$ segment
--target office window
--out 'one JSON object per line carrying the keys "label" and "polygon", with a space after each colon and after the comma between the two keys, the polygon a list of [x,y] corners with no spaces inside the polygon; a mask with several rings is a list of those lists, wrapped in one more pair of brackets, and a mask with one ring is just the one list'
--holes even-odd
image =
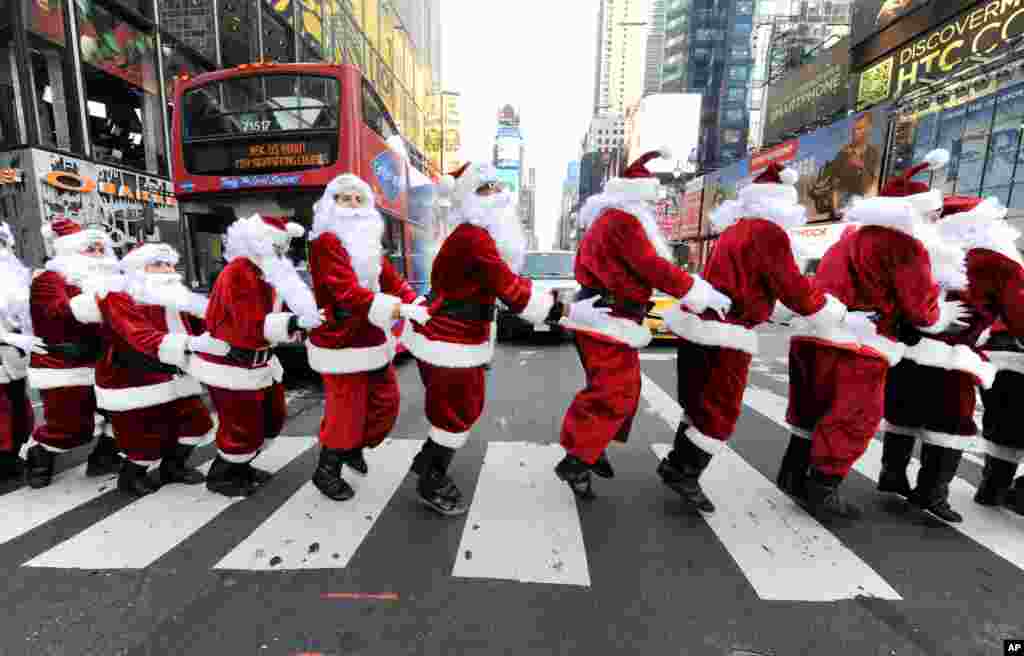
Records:
{"label": "office window", "polygon": [[217,0],[220,19],[220,31],[222,62],[224,68],[229,68],[244,64],[253,62],[259,59],[258,48],[259,44],[256,26],[257,21],[255,13],[254,4],[245,0]]}
{"label": "office window", "polygon": [[8,147],[26,143],[25,135],[21,132],[15,107],[17,96],[15,92],[15,69],[14,44],[9,30],[0,30],[0,43],[8,44],[0,48],[0,147]]}
{"label": "office window", "polygon": [[39,142],[43,146],[82,153],[84,143],[78,122],[70,119],[74,114],[68,108],[74,98],[73,89],[74,71],[69,54],[65,48],[65,22],[61,4],[32,2],[26,5],[28,28],[29,62],[33,70],[35,100],[38,106]]}
{"label": "office window", "polygon": [[748,68],[741,66],[731,66],[728,71],[729,79],[732,80],[746,80],[748,73]]}

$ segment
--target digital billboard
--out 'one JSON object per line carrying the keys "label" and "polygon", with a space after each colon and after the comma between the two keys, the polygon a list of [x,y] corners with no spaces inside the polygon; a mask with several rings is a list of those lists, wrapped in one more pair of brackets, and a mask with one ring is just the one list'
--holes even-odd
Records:
{"label": "digital billboard", "polygon": [[497,178],[502,183],[506,190],[510,191],[514,197],[518,197],[520,188],[519,185],[520,171],[517,169],[497,169]]}
{"label": "digital billboard", "polygon": [[767,88],[764,139],[766,143],[775,142],[787,133],[796,131],[831,117],[848,106],[849,96],[848,76],[849,72],[849,40],[845,38],[811,62],[792,72],[780,81]]}
{"label": "digital billboard", "polygon": [[886,30],[891,26],[899,24],[903,18],[920,13],[924,16],[931,16],[933,20],[942,20],[976,3],[978,0],[856,0],[852,3],[850,22],[852,39],[851,43],[855,45],[864,41],[873,35]]}

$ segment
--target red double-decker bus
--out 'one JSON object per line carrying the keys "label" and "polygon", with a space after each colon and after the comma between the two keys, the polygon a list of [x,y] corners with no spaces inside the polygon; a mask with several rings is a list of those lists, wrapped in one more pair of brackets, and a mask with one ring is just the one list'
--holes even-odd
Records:
{"label": "red double-decker bus", "polygon": [[[233,221],[255,213],[286,217],[311,229],[314,206],[328,183],[340,173],[353,172],[371,185],[387,224],[384,241],[385,253],[416,290],[426,294],[432,258],[444,236],[444,226],[434,218],[432,179],[409,162],[405,144],[383,102],[357,67],[349,65],[271,63],[243,65],[176,81],[172,131],[174,186],[182,216],[186,275],[195,288],[207,288],[221,267],[225,228]],[[307,242],[296,240],[291,254],[302,270],[307,260]]]}

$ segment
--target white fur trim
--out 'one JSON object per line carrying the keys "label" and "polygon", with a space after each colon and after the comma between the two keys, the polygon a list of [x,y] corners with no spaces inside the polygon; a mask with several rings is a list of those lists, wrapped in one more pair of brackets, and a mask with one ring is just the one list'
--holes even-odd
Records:
{"label": "white fur trim", "polygon": [[923,428],[920,432],[920,438],[922,442],[949,449],[971,452],[976,452],[983,449],[980,438],[977,434],[969,435],[960,435],[947,433]]}
{"label": "white fur trim", "polygon": [[604,192],[613,195],[625,196],[632,200],[649,201],[657,201],[660,184],[657,178],[612,178],[605,183]]}
{"label": "white fur trim", "polygon": [[27,370],[30,359],[30,354],[21,355],[17,349],[13,347],[5,345],[0,345],[0,384],[7,384],[11,382],[24,379],[27,375]]}
{"label": "white fur trim", "polygon": [[990,362],[985,362],[973,351],[965,345],[952,346],[941,341],[928,338],[922,338],[919,343],[906,349],[903,357],[921,365],[951,371],[959,371],[970,374],[979,381],[982,387],[989,389],[993,383],[997,368]]}
{"label": "white fur trim", "polygon": [[392,316],[395,306],[401,304],[401,299],[395,296],[378,293],[374,295],[369,309],[368,316],[369,322],[387,333],[391,330],[391,326],[393,322]]}
{"label": "white fur trim", "polygon": [[944,205],[942,192],[938,189],[933,189],[928,191],[903,197],[904,200],[912,204],[917,210],[923,214],[942,210]]}
{"label": "white fur trim", "polygon": [[146,243],[125,255],[120,262],[121,271],[127,272],[131,271],[141,273],[147,265],[157,261],[166,261],[175,265],[179,262],[180,256],[176,250],[168,244],[162,243]]}
{"label": "white fur trim", "polygon": [[846,306],[829,293],[825,295],[826,302],[822,309],[810,315],[802,317],[813,326],[822,326],[837,325],[842,322],[847,312]]}
{"label": "white fur trim", "polygon": [[1024,461],[1024,449],[1021,449],[1000,445],[985,439],[981,439],[978,444],[978,452],[985,454],[1004,461],[1019,464]]}
{"label": "white fur trim", "polygon": [[543,322],[551,311],[554,304],[554,298],[549,290],[539,289],[535,283],[531,283],[531,292],[526,306],[518,315],[532,324],[538,324]]}
{"label": "white fur trim", "polygon": [[297,223],[290,222],[286,224],[287,233],[293,238],[298,238],[302,237],[305,233],[305,229],[302,225]]}
{"label": "white fur trim", "polygon": [[951,156],[949,151],[944,149],[935,149],[926,154],[924,160],[928,165],[930,170],[936,170],[947,165]]}
{"label": "white fur trim", "polygon": [[678,305],[674,305],[663,313],[663,322],[674,334],[691,342],[700,345],[733,349],[753,355],[757,355],[759,349],[757,333],[743,326],[711,320],[705,320],[694,314],[683,311]]}
{"label": "white fur trim", "polygon": [[247,463],[253,460],[259,453],[259,449],[249,453],[243,454],[228,454],[219,449],[216,451],[221,459],[230,463],[241,464]]}
{"label": "white fur trim", "polygon": [[872,197],[859,199],[853,202],[845,215],[846,221],[860,223],[861,227],[876,226],[896,230],[915,237],[915,227],[923,222],[923,214],[904,198],[898,197]]}
{"label": "white fur trim", "polygon": [[942,219],[937,225],[937,229],[944,238],[958,243],[967,249],[986,249],[1000,254],[1024,267],[1024,261],[1016,244],[1022,233],[1004,220],[1007,209],[994,198],[989,198],[968,212],[958,213]]}
{"label": "white fur trim", "polygon": [[37,389],[53,389],[67,387],[93,386],[95,382],[95,367],[85,367],[65,369],[49,368],[37,368],[29,367],[27,371],[28,382],[31,387]]}
{"label": "white fur trim", "polygon": [[119,389],[104,388],[96,384],[95,388],[97,407],[110,411],[125,411],[151,407],[172,402],[177,399],[177,388],[174,379],[163,383]]}
{"label": "white fur trim", "polygon": [[77,321],[84,324],[97,323],[102,323],[102,315],[98,307],[95,295],[91,293],[81,293],[70,299],[69,303],[72,314]]}
{"label": "white fur trim", "polygon": [[212,438],[216,431],[216,428],[210,431],[201,435],[193,436],[188,436],[180,435],[177,440],[178,444],[191,447],[196,447],[201,445],[211,438]]}
{"label": "white fur trim", "polygon": [[903,426],[895,424],[883,419],[880,429],[883,432],[891,433],[902,436],[914,438],[919,438],[922,430],[921,428]]}
{"label": "white fur trim", "polygon": [[368,347],[331,349],[317,346],[307,340],[306,345],[310,367],[316,372],[324,374],[343,374],[376,370],[388,365],[393,359],[395,355],[395,343],[391,338],[382,345]]}
{"label": "white fur trim", "polygon": [[672,148],[666,145],[662,145],[658,150],[659,154],[662,159],[671,160],[673,153]]}
{"label": "white fur trim", "polygon": [[772,314],[769,318],[769,322],[779,324],[788,324],[799,315],[787,307],[779,301],[776,301]]}
{"label": "white fur trim", "polygon": [[566,316],[559,320],[559,325],[566,329],[584,333],[589,333],[610,338],[636,349],[642,349],[649,345],[653,338],[652,334],[646,326],[622,317],[607,317],[607,323],[598,327],[594,326],[574,324]]}
{"label": "white fur trim", "polygon": [[408,327],[403,333],[402,342],[415,358],[439,367],[460,368],[468,368],[481,366],[490,362],[493,357],[494,347],[489,340],[481,344],[467,345],[429,339],[424,335],[415,331],[412,327]]}
{"label": "white fur trim", "polygon": [[690,290],[679,301],[695,312],[700,313],[704,312],[707,308],[710,301],[712,286],[699,275],[692,275],[693,283]]}
{"label": "white fur trim", "polygon": [[984,351],[990,362],[999,370],[1003,370],[1017,373],[1024,374],[1024,353],[1009,351]]}
{"label": "white fur trim", "polygon": [[284,379],[284,369],[276,355],[271,357],[268,365],[271,371],[272,380],[276,383],[282,383]]}
{"label": "white fur trim", "polygon": [[789,168],[784,168],[779,175],[781,182],[786,185],[795,185],[799,180],[799,174],[796,170]]}
{"label": "white fur trim", "polygon": [[746,205],[770,201],[792,205],[799,204],[799,195],[797,189],[792,184],[757,183],[741,188],[738,193],[738,199]]}
{"label": "white fur trim", "polygon": [[696,446],[705,452],[713,456],[719,454],[726,448],[726,440],[719,440],[706,435],[697,429],[693,425],[689,425],[685,432],[686,437]]}
{"label": "white fur trim", "polygon": [[906,345],[879,335],[859,338],[847,329],[842,324],[826,326],[816,326],[803,322],[798,322],[794,327],[791,334],[791,339],[799,339],[803,338],[825,343],[836,348],[858,351],[863,355],[870,356],[864,349],[868,349],[879,355],[887,362],[890,367],[895,366],[903,357]]}
{"label": "white fur trim", "polygon": [[163,363],[185,369],[187,365],[186,350],[190,335],[181,333],[169,333],[162,339],[158,348],[158,359]]}
{"label": "white fur trim", "polygon": [[288,324],[293,314],[288,312],[275,312],[267,315],[264,322],[263,336],[270,344],[275,344],[289,341]]}
{"label": "white fur trim", "polygon": [[274,371],[269,364],[251,369],[235,366],[216,363],[197,357],[191,357],[189,361],[189,373],[205,385],[230,390],[260,390],[269,387],[275,382]]}
{"label": "white fur trim", "polygon": [[431,426],[428,432],[430,439],[442,446],[453,449],[459,449],[465,445],[468,439],[469,432],[457,433],[453,433]]}

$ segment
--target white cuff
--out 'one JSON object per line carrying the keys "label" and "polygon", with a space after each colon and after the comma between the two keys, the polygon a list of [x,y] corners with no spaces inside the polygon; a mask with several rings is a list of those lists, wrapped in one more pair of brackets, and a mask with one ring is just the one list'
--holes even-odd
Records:
{"label": "white cuff", "polygon": [[847,311],[846,306],[830,294],[825,294],[825,305],[818,311],[804,317],[812,326],[824,328],[840,324],[845,316]]}
{"label": "white cuff", "polygon": [[286,312],[281,312],[277,313],[270,313],[265,317],[263,334],[265,339],[272,344],[287,342],[290,337],[288,330],[288,324],[293,314]]}
{"label": "white cuff", "polygon": [[706,310],[710,301],[712,286],[699,275],[692,275],[693,280],[693,284],[689,292],[680,299],[680,302],[695,313],[700,314]]}
{"label": "white cuff", "polygon": [[168,333],[161,341],[158,350],[158,358],[161,362],[184,369],[186,368],[186,351],[189,339],[189,335],[182,333]]}
{"label": "white cuff", "polygon": [[187,306],[180,309],[189,314],[198,318],[205,319],[207,309],[209,303],[209,299],[199,294],[192,293]]}
{"label": "white cuff", "polygon": [[939,304],[940,315],[937,321],[929,326],[921,327],[917,328],[922,332],[935,335],[943,333],[947,329],[955,318],[953,305],[947,301],[940,299]]}
{"label": "white cuff", "polygon": [[788,308],[779,301],[776,301],[772,315],[768,318],[771,323],[782,324],[792,321],[798,314]]}
{"label": "white cuff", "polygon": [[369,308],[368,319],[370,323],[384,331],[389,332],[391,328],[393,314],[395,306],[401,304],[401,299],[391,295],[376,293]]}
{"label": "white cuff", "polygon": [[82,293],[70,299],[70,307],[72,314],[77,321],[84,324],[95,323],[102,323],[102,317],[94,294],[90,293]]}
{"label": "white cuff", "polygon": [[531,290],[529,299],[524,309],[518,315],[528,322],[534,324],[542,323],[546,319],[554,304],[554,298],[549,290],[539,290],[531,282]]}

